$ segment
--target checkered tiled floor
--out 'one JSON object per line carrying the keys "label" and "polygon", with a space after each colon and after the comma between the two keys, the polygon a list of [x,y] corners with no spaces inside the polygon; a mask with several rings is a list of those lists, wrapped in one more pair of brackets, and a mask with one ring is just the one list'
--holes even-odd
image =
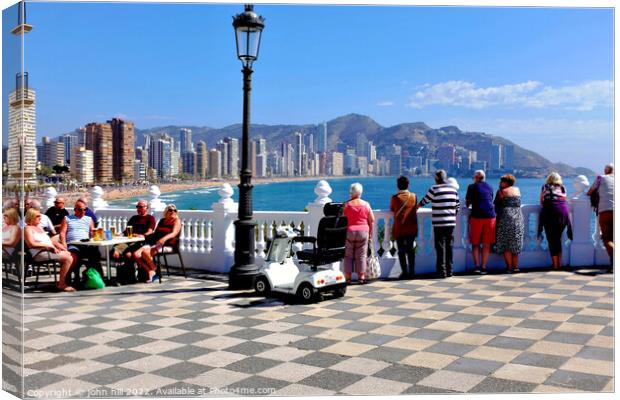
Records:
{"label": "checkered tiled floor", "polygon": [[[533,272],[515,275],[460,276],[443,280],[379,281],[364,286],[352,285],[343,299],[329,299],[314,305],[294,305],[286,299],[260,299],[249,293],[226,291],[226,284],[212,280],[172,278],[159,285],[139,285],[73,294],[30,294],[25,301],[25,386],[31,395],[94,397],[133,395],[184,396],[239,394],[312,395],[347,394],[394,394],[472,392],[609,392],[614,390],[613,337],[613,275],[564,272]],[[18,333],[5,318],[4,362],[12,365],[19,353],[12,347]],[[19,373],[17,368],[9,365],[4,372]],[[5,304],[5,317],[12,304]]]}

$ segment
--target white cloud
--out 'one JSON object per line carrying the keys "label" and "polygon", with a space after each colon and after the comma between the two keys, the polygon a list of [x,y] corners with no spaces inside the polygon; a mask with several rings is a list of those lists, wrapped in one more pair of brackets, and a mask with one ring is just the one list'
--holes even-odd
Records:
{"label": "white cloud", "polygon": [[377,106],[382,107],[388,107],[393,106],[396,104],[392,101],[382,101],[378,103],[377,102]]}
{"label": "white cloud", "polygon": [[460,81],[450,81],[433,84],[422,85],[411,98],[408,106],[415,108],[421,108],[432,105],[441,105],[480,109],[496,106],[542,108],[559,107],[570,110],[585,111],[590,111],[597,107],[611,107],[613,103],[613,81],[588,81],[577,85],[558,87],[545,86],[539,81],[529,81],[521,83],[487,87],[477,87],[475,83]]}

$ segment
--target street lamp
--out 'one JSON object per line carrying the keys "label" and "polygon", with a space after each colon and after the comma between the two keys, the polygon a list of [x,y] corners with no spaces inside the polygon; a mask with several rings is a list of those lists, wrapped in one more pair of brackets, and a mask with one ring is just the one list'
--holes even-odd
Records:
{"label": "street lamp", "polygon": [[258,273],[258,267],[255,263],[255,228],[256,224],[253,219],[252,200],[252,171],[250,166],[249,157],[250,97],[251,85],[252,63],[257,59],[260,45],[261,34],[264,27],[264,19],[253,11],[253,5],[246,3],[244,12],[233,17],[233,26],[235,30],[237,54],[243,65],[243,94],[242,152],[239,191],[239,199],[238,218],[235,222],[235,243],[234,264],[231,268],[229,276],[229,289],[247,289],[252,288],[254,280]]}

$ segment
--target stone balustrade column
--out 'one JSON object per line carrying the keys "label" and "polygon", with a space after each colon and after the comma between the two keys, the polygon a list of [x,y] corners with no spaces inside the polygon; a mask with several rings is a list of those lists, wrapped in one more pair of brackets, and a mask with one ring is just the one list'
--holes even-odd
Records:
{"label": "stone balustrade column", "polygon": [[328,196],[332,193],[332,189],[327,181],[321,180],[315,185],[314,192],[318,197],[312,202],[307,204],[308,216],[308,225],[306,228],[306,235],[311,236],[316,236],[318,228],[319,222],[324,215],[323,210],[324,205],[332,201],[332,199]]}
{"label": "stone balustrade column", "polygon": [[159,199],[161,192],[157,185],[151,185],[149,189],[149,193],[150,197],[149,206],[151,212],[163,212],[166,206],[166,204]]}
{"label": "stone balustrade column", "polygon": [[104,195],[105,193],[103,189],[99,186],[94,186],[90,191],[92,201],[91,203],[93,210],[97,210],[104,209],[108,207],[108,203],[104,200]]}
{"label": "stone balustrade column", "polygon": [[570,244],[570,265],[574,267],[577,266],[590,266],[595,264],[594,246],[590,232],[590,226],[592,214],[589,197],[587,196],[586,191],[590,185],[587,177],[583,175],[578,175],[573,182],[573,187],[576,191],[570,197],[570,204],[572,211],[573,240]]}
{"label": "stone balustrade column", "polygon": [[234,249],[233,245],[235,233],[235,228],[233,222],[235,221],[238,210],[238,203],[233,202],[232,196],[234,192],[230,184],[225,183],[218,192],[220,199],[217,203],[212,204],[213,213],[212,226],[212,256],[211,269],[215,272],[229,272],[234,260]]}
{"label": "stone balustrade column", "polygon": [[54,187],[50,186],[46,188],[44,193],[45,197],[45,209],[47,209],[54,206],[54,201],[57,196],[57,191]]}

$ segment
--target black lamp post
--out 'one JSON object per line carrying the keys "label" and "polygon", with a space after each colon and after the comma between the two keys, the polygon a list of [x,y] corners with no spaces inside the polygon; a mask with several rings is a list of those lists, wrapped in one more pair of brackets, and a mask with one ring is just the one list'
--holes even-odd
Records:
{"label": "black lamp post", "polygon": [[243,65],[243,94],[242,152],[239,191],[239,201],[238,218],[235,222],[235,245],[234,262],[229,275],[229,289],[247,289],[252,288],[254,280],[258,273],[258,267],[255,263],[255,228],[256,224],[253,219],[252,192],[253,187],[251,182],[252,174],[249,158],[250,97],[251,85],[252,63],[257,59],[260,45],[261,34],[264,27],[264,19],[253,11],[253,5],[246,3],[244,12],[233,17],[233,26],[235,30],[236,38],[237,55]]}

